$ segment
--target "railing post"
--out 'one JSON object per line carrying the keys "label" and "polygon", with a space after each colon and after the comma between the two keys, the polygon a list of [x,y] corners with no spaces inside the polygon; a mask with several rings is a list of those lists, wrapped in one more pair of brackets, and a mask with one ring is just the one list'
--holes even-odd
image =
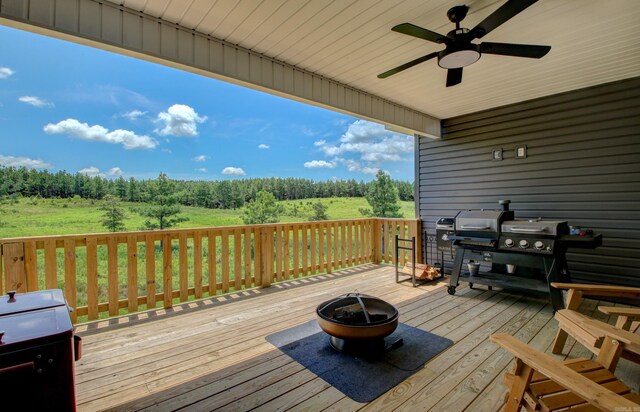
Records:
{"label": "railing post", "polygon": [[381,235],[382,237],[381,228],[381,219],[375,218],[372,219],[373,225],[373,232],[372,234],[373,238],[371,242],[372,249],[373,263],[376,264],[380,264],[381,260]]}
{"label": "railing post", "polygon": [[416,263],[423,263],[422,242],[422,228],[420,219],[414,219],[409,222],[409,231],[408,238],[415,237],[415,245]]}
{"label": "railing post", "polygon": [[266,226],[260,228],[260,254],[261,282],[261,287],[266,288],[271,286],[271,284],[274,272],[274,244],[275,226]]}
{"label": "railing post", "polygon": [[24,254],[24,243],[6,243],[2,245],[2,254],[4,261],[5,286],[7,291],[14,290],[20,293],[27,292],[27,284]]}

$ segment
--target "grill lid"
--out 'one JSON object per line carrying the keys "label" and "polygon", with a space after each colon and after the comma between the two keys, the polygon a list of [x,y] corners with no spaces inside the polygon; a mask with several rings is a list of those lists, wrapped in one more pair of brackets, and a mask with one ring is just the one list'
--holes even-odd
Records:
{"label": "grill lid", "polygon": [[56,289],[20,294],[0,295],[0,354],[14,350],[18,347],[26,347],[37,344],[44,344],[54,340],[73,336],[73,330],[67,305],[61,290]]}
{"label": "grill lid", "polygon": [[503,222],[501,229],[503,233],[509,233],[533,236],[557,236],[567,234],[570,232],[566,221],[550,221],[538,219],[534,219],[532,220],[512,220]]}
{"label": "grill lid", "polygon": [[500,228],[500,223],[505,220],[513,219],[514,217],[513,211],[491,210],[469,210],[459,212],[456,217],[455,224],[456,231],[469,232],[488,232],[497,233]]}

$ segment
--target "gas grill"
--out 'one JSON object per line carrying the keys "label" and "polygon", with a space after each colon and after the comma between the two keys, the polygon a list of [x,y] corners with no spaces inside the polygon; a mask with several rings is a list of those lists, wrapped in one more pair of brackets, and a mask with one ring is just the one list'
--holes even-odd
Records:
{"label": "gas grill", "polygon": [[[447,293],[453,295],[460,281],[467,281],[472,288],[474,283],[507,288],[525,289],[549,294],[554,310],[563,308],[562,292],[550,286],[551,282],[571,282],[565,255],[568,247],[593,248],[601,245],[601,236],[569,236],[569,227],[566,221],[557,221],[537,219],[525,220],[516,220],[513,211],[509,210],[510,200],[500,200],[501,210],[475,210],[461,211],[456,215],[453,235],[447,236],[457,248]],[[464,261],[490,262],[491,270],[472,275],[462,270]]]}

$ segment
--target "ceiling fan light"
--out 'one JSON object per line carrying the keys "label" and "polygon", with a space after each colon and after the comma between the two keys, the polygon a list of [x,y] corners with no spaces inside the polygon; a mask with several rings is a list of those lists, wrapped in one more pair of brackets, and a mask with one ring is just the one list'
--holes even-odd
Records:
{"label": "ceiling fan light", "polygon": [[481,56],[481,54],[477,45],[471,44],[466,47],[455,50],[443,50],[438,57],[438,65],[443,68],[448,69],[455,69],[468,66],[478,61]]}

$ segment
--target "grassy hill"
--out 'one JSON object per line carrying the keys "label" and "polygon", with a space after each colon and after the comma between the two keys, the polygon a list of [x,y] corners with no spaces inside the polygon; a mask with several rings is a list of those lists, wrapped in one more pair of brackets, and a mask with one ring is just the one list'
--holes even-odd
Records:
{"label": "grassy hill", "polygon": [[[0,238],[30,236],[94,233],[106,232],[101,223],[103,212],[98,209],[102,202],[75,198],[77,199],[21,199],[14,203],[0,205]],[[242,209],[232,210],[208,209],[182,206],[183,214],[190,220],[180,224],[179,228],[242,225]],[[358,208],[369,208],[366,198],[319,198],[328,208],[327,212],[329,219],[361,218]],[[300,200],[280,202],[285,206],[285,213],[281,218],[281,222],[292,222],[307,221],[311,215],[311,205],[319,199],[304,199]],[[132,210],[145,204],[122,202],[128,216],[125,222],[127,230],[137,230],[142,227],[144,219]],[[403,217],[414,218],[414,202],[401,202]]]}

